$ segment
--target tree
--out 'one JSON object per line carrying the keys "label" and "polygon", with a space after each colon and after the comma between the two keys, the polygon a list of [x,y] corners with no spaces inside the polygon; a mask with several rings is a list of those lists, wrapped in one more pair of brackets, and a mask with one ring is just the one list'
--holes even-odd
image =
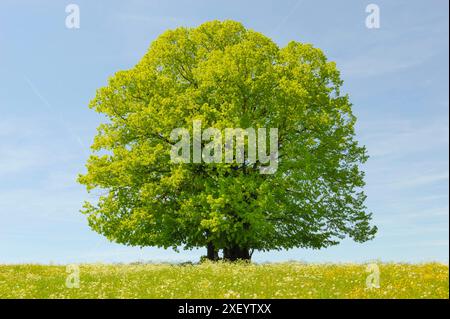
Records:
{"label": "tree", "polygon": [[[322,51],[308,44],[293,42],[281,49],[270,39],[233,21],[211,21],[194,28],[179,28],[167,31],[152,43],[147,53],[133,69],[118,72],[110,78],[107,86],[100,89],[90,104],[91,108],[107,117],[107,122],[100,125],[92,146],[93,153],[87,161],[87,172],[78,179],[90,191],[97,188],[103,192],[96,202],[86,202],[82,211],[87,217],[91,228],[112,241],[128,245],[185,248],[207,247],[208,258],[217,260],[220,249],[227,260],[250,259],[253,251],[277,250],[300,247],[317,249],[337,244],[347,236],[360,243],[372,239],[377,228],[370,225],[371,214],[366,212],[363,173],[359,166],[368,159],[365,148],[357,145],[354,129],[356,119],[352,112],[349,97],[340,93],[342,82],[334,62],[328,62]],[[173,163],[169,155],[174,141],[169,137],[174,128],[191,128],[194,120],[201,120],[204,127],[227,128],[279,128],[278,168],[274,174],[260,174],[256,163]]]}

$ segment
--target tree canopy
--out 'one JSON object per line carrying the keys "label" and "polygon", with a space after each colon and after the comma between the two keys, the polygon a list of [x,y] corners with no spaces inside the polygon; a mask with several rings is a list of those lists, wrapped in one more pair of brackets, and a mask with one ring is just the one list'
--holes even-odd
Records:
{"label": "tree canopy", "polygon": [[[118,72],[108,80],[108,85],[99,89],[90,104],[91,108],[107,117],[107,121],[99,126],[92,147],[93,153],[88,160],[86,173],[79,176],[79,181],[89,190],[101,190],[98,200],[85,203],[83,211],[87,216],[91,228],[114,242],[128,245],[185,248],[208,247],[211,259],[220,249],[228,259],[249,258],[252,250],[275,250],[300,247],[317,249],[337,244],[347,236],[360,243],[372,239],[377,227],[370,225],[371,215],[365,207],[364,174],[360,167],[368,158],[365,148],[356,141],[354,127],[356,121],[348,95],[340,93],[342,80],[334,62],[329,62],[323,52],[311,45],[292,41],[282,49],[269,38],[234,21],[211,21],[194,28],[182,27],[165,32],[156,39],[140,62],[132,69]],[[256,165],[249,163],[174,163],[169,156],[174,141],[169,137],[174,128],[191,128],[194,120],[201,120],[205,127],[224,128],[278,128],[278,169],[272,174],[261,174]]]}

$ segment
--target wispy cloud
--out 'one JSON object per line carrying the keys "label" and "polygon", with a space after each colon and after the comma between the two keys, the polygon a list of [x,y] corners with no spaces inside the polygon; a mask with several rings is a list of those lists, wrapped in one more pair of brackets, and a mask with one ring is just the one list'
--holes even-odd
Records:
{"label": "wispy cloud", "polygon": [[[346,77],[363,78],[386,75],[387,76],[397,73],[403,72],[422,65],[433,60],[438,56],[443,56],[448,55],[448,48],[442,43],[442,39],[448,37],[441,29],[443,20],[441,16],[438,23],[432,17],[428,21],[421,19],[417,22],[409,16],[402,16],[401,20],[396,14],[396,20],[384,25],[375,33],[370,30],[366,30],[366,38],[361,38],[359,43],[354,43],[353,50],[348,50],[349,54],[345,56],[339,64],[340,69]],[[387,21],[386,13],[394,14],[386,10],[389,5],[382,5],[382,21]],[[391,8],[391,10],[402,11],[402,5],[399,5],[395,8]],[[394,24],[399,30],[393,30]]]}
{"label": "wispy cloud", "polygon": [[408,179],[396,180],[390,183],[390,187],[403,189],[417,187],[438,182],[443,182],[448,181],[449,177],[449,171],[439,173],[422,173],[416,174],[412,176],[408,176]]}
{"label": "wispy cloud", "polygon": [[432,51],[420,56],[415,55],[405,56],[403,54],[404,50],[398,50],[399,54],[396,54],[387,48],[374,50],[375,52],[371,50],[360,56],[354,57],[349,60],[341,62],[339,66],[342,72],[345,77],[370,77],[390,74],[392,73],[401,72],[420,65],[428,60],[432,59],[435,55]]}
{"label": "wispy cloud", "polygon": [[374,216],[376,217],[375,222],[379,225],[390,227],[403,224],[406,225],[417,225],[418,222],[444,223],[448,224],[449,220],[449,209],[448,205],[446,206],[433,208],[431,209],[422,209],[417,207],[413,207],[410,209],[405,209],[401,207],[396,207],[390,208],[384,212],[382,217]]}
{"label": "wispy cloud", "polygon": [[368,146],[370,157],[400,156],[404,157],[414,153],[424,153],[431,149],[448,149],[449,145],[449,123],[447,118],[441,118],[426,122],[419,119],[413,120],[405,120],[387,119],[368,122],[362,122],[358,129],[361,133],[361,138],[363,143]]}
{"label": "wispy cloud", "polygon": [[395,244],[392,246],[401,248],[404,247],[414,247],[418,248],[435,247],[448,247],[449,245],[449,241],[447,240],[429,240],[429,241],[409,242]]}

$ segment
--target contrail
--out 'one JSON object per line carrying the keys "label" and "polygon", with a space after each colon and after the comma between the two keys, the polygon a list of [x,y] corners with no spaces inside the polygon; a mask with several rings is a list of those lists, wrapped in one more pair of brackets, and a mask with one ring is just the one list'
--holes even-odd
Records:
{"label": "contrail", "polygon": [[303,0],[298,0],[296,3],[289,12],[272,31],[273,32],[269,32],[272,34],[276,33],[281,26],[286,22],[295,11],[302,1]]}
{"label": "contrail", "polygon": [[33,83],[27,76],[24,76],[24,78],[27,83],[30,87],[33,92],[41,101],[45,106],[47,108],[54,111],[57,115],[58,119],[61,123],[67,130],[70,136],[79,144],[85,154],[86,152],[86,147],[81,138],[76,134],[75,134],[71,128],[65,120],[61,113],[55,111],[51,104],[48,101],[40,92]]}

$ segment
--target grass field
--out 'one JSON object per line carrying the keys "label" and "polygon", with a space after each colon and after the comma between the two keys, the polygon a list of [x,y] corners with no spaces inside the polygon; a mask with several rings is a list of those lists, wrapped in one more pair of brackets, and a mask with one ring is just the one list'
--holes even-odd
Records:
{"label": "grass field", "polygon": [[93,264],[79,265],[79,288],[67,288],[66,281],[69,275],[69,285],[75,283],[73,270],[64,266],[24,265],[0,265],[0,298],[449,298],[449,266],[435,263],[423,264],[379,264],[379,288],[366,289],[366,278],[370,273],[366,272],[367,265],[359,264],[308,264],[300,263],[254,264],[204,263],[197,265],[143,264],[129,265]]}

